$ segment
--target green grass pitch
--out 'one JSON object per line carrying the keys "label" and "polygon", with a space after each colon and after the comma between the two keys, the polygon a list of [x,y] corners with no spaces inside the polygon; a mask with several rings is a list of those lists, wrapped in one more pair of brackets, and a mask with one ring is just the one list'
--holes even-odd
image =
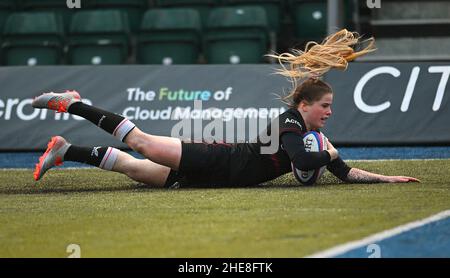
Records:
{"label": "green grass pitch", "polygon": [[40,183],[32,181],[32,170],[0,170],[0,257],[66,257],[70,255],[66,249],[69,244],[79,244],[81,257],[301,257],[396,226],[420,219],[450,208],[450,160],[350,162],[350,165],[378,173],[410,175],[421,179],[423,183],[366,185],[356,184],[341,184],[327,172],[317,185],[310,187],[294,186],[295,181],[291,173],[264,185],[250,188],[182,189],[171,190],[151,189],[135,183],[122,175],[95,169],[57,169],[49,171]]}

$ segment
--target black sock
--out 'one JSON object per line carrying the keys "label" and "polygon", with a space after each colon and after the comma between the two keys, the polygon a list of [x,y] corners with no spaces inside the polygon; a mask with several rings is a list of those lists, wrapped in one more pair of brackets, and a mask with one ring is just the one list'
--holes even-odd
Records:
{"label": "black sock", "polygon": [[99,127],[123,141],[126,136],[135,126],[135,125],[124,117],[118,114],[113,113],[85,104],[81,102],[76,102],[69,106],[68,112],[72,114],[80,116],[88,120]]}
{"label": "black sock", "polygon": [[83,147],[71,145],[66,152],[64,156],[64,161],[74,161],[79,162],[101,168],[107,170],[111,170],[117,158],[119,150],[111,147]]}

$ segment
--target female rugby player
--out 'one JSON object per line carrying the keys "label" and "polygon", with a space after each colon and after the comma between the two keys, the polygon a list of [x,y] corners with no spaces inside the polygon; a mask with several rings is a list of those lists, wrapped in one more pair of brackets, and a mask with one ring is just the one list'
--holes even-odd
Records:
{"label": "female rugby player", "polygon": [[[367,40],[368,46],[357,51],[362,43],[358,35],[344,29],[326,38],[321,44],[310,42],[304,51],[295,50],[291,53],[270,56],[277,58],[283,67],[280,73],[292,79],[294,86],[293,92],[284,98],[291,107],[277,118],[279,143],[278,150],[272,154],[262,154],[261,149],[264,145],[258,139],[256,143],[239,143],[235,144],[217,143],[201,143],[183,142],[179,139],[148,134],[142,131],[130,121],[122,116],[82,103],[80,95],[75,91],[43,94],[34,99],[32,106],[36,108],[44,108],[81,116],[127,144],[133,150],[143,155],[147,159],[138,159],[113,147],[84,147],[72,145],[60,136],[53,137],[49,143],[46,151],[40,158],[34,173],[34,180],[38,180],[52,167],[66,161],[76,161],[92,165],[103,169],[122,173],[136,181],[157,187],[198,186],[243,186],[256,185],[292,171],[291,162],[297,169],[306,170],[316,169],[326,165],[328,170],[343,181],[357,183],[375,183],[418,182],[416,178],[400,176],[385,176],[350,167],[340,158],[338,152],[329,140],[327,150],[319,152],[305,152],[302,135],[308,131],[321,129],[332,113],[333,93],[331,87],[319,78],[331,68],[346,69],[348,62],[373,50],[373,39]],[[299,83],[300,78],[305,81]],[[286,62],[290,68],[285,67]]]}

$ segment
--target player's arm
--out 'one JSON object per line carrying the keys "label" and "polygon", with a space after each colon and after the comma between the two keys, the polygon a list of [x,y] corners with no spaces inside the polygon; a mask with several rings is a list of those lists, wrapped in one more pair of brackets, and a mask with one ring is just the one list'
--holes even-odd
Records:
{"label": "player's arm", "polygon": [[346,179],[347,182],[358,183],[396,183],[417,182],[421,181],[413,177],[399,176],[387,176],[373,173],[369,172],[356,168],[352,168],[349,172]]}
{"label": "player's arm", "polygon": [[[337,177],[343,181],[351,183],[393,183],[416,182],[420,182],[420,180],[411,177],[399,176],[388,176],[372,173],[361,169],[355,168],[351,168],[340,158],[338,158],[333,161],[327,165],[327,169]],[[328,149],[334,149],[334,147],[328,139]]]}
{"label": "player's arm", "polygon": [[282,134],[281,139],[282,145],[284,149],[287,153],[295,168],[305,171],[316,169],[329,164],[331,160],[337,157],[337,153],[331,153],[327,151],[315,152],[306,152],[304,145],[302,136],[298,133],[294,132],[287,132]]}

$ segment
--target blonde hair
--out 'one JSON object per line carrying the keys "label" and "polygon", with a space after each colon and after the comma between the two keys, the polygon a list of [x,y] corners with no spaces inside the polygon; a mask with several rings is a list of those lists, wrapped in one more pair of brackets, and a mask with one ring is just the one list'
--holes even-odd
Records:
{"label": "blonde hair", "polygon": [[[372,37],[363,41],[358,33],[343,29],[325,38],[320,44],[312,41],[307,43],[304,51],[296,49],[292,49],[292,53],[283,53],[278,55],[270,54],[266,56],[276,58],[282,67],[277,73],[290,78],[293,84],[293,89],[291,93],[282,99],[284,100],[293,98],[295,93],[299,91],[297,89],[298,80],[306,78],[316,80],[322,76],[332,68],[343,70],[347,69],[348,63],[359,57],[376,50],[374,47],[374,38]],[[289,64],[286,67],[285,63]]]}

